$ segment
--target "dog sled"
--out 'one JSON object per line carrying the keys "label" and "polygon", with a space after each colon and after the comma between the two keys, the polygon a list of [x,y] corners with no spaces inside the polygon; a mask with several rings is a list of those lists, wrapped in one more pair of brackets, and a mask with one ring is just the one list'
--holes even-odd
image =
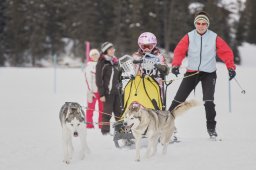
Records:
{"label": "dog sled", "polygon": [[[126,55],[120,58],[119,61],[120,68],[122,69],[122,73],[120,78],[120,82],[119,91],[121,95],[122,111],[122,116],[126,112],[130,105],[134,104],[134,103],[142,105],[144,108],[148,108],[156,110],[166,110],[166,101],[167,87],[172,83],[166,83],[165,78],[165,73],[161,70],[155,66],[160,63],[160,59],[156,56],[151,54],[147,54],[140,60],[134,60],[132,56]],[[130,129],[123,125],[123,116],[121,120],[113,124],[114,130],[114,135],[113,139],[116,147],[120,148],[119,141],[125,139],[127,145],[132,144],[132,139],[134,139],[133,135]]]}

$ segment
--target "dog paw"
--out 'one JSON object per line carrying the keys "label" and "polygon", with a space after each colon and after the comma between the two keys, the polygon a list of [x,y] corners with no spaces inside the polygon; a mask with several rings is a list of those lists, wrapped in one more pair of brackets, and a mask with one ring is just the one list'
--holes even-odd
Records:
{"label": "dog paw", "polygon": [[65,159],[62,161],[66,164],[70,164],[71,161],[69,159]]}
{"label": "dog paw", "polygon": [[135,160],[137,162],[141,161],[140,160],[140,157],[136,157]]}
{"label": "dog paw", "polygon": [[140,162],[140,159],[135,159],[136,162]]}

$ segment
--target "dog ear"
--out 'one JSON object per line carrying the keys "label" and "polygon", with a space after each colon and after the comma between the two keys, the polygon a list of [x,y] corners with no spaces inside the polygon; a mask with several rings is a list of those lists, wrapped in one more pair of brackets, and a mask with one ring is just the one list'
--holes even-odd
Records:
{"label": "dog ear", "polygon": [[135,111],[136,112],[140,110],[142,106],[138,103],[132,103],[129,107],[130,112],[131,111]]}
{"label": "dog ear", "polygon": [[128,108],[128,110],[132,110],[133,108],[133,104],[130,104]]}
{"label": "dog ear", "polygon": [[139,106],[134,107],[134,109],[137,113],[138,112],[141,110],[142,106],[141,105],[137,105]]}

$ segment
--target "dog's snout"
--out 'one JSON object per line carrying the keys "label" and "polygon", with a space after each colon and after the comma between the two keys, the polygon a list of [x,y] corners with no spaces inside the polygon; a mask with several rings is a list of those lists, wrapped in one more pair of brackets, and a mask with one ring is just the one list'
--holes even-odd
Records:
{"label": "dog's snout", "polygon": [[76,137],[78,136],[78,132],[74,132],[73,136],[74,134],[74,137]]}
{"label": "dog's snout", "polygon": [[123,125],[126,126],[127,126],[127,122],[123,122]]}

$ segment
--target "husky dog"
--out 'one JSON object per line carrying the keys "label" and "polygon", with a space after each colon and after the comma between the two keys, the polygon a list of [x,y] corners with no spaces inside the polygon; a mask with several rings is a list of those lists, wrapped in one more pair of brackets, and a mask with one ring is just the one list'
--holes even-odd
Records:
{"label": "husky dog", "polygon": [[84,158],[85,154],[89,152],[89,148],[88,148],[86,135],[87,135],[84,116],[84,111],[83,111],[81,106],[77,103],[71,102],[65,102],[60,111],[59,116],[62,128],[63,138],[64,159],[63,161],[67,164],[69,164],[72,158],[72,157],[74,150],[72,142],[72,136],[75,137],[80,137],[81,142],[81,146],[80,157],[82,160]]}
{"label": "husky dog", "polygon": [[158,111],[150,109],[144,108],[139,104],[131,104],[128,109],[124,114],[124,125],[128,128],[130,128],[133,134],[135,139],[136,155],[135,160],[140,162],[140,145],[142,137],[147,137],[148,141],[148,145],[146,153],[146,157],[148,158],[156,154],[157,148],[157,144],[159,140],[163,147],[162,153],[165,154],[167,151],[167,147],[169,143],[175,128],[175,123],[174,121],[176,116],[178,116],[193,107],[200,104],[195,100],[191,100],[181,104],[174,109],[171,114],[169,111]]}

